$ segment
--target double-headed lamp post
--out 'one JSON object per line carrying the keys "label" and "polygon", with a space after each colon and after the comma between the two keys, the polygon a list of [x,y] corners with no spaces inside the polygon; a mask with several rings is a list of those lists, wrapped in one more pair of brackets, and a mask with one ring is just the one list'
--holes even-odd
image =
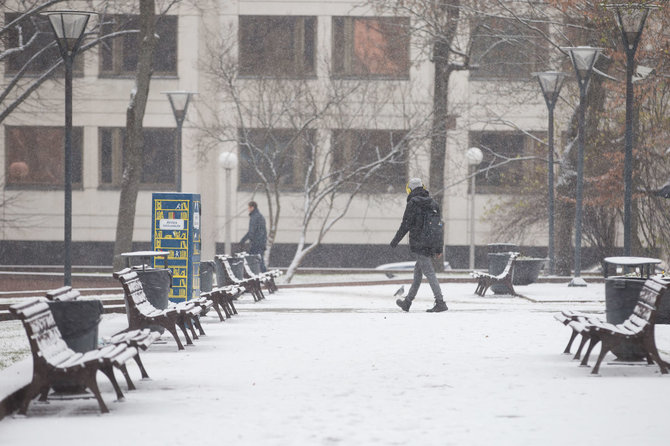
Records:
{"label": "double-headed lamp post", "polygon": [[48,19],[57,42],[65,67],[65,117],[64,140],[64,188],[65,192],[64,205],[64,285],[68,286],[72,285],[72,251],[71,247],[72,241],[72,76],[74,59],[83,39],[85,30],[90,17],[93,13],[81,11],[67,11],[55,11],[43,13]]}
{"label": "double-headed lamp post", "polygon": [[629,3],[631,4],[611,4],[605,6],[614,10],[615,18],[621,33],[624,48],[626,55],[626,87],[625,120],[624,195],[624,256],[631,256],[631,218],[632,196],[632,161],[633,139],[633,102],[634,96],[632,79],[634,70],[634,58],[648,13],[656,5]]}
{"label": "double-headed lamp post", "polygon": [[182,192],[182,186],[181,164],[182,154],[182,128],[191,98],[196,93],[185,91],[166,91],[162,93],[167,94],[177,126],[176,156],[179,162],[176,168],[177,172],[177,192]]}
{"label": "double-headed lamp post", "polygon": [[483,155],[482,150],[476,147],[471,147],[466,152],[466,157],[468,164],[471,177],[470,192],[470,224],[469,269],[474,270],[475,260],[475,204],[474,200],[475,196],[476,178],[476,174],[475,176],[477,166],[483,161]]}
{"label": "double-headed lamp post", "polygon": [[554,199],[554,109],[565,78],[565,73],[552,71],[536,73],[548,110],[548,215],[548,251],[550,275],[555,274],[555,252],[554,229],[555,197]]}
{"label": "double-headed lamp post", "polygon": [[232,254],[231,243],[231,232],[232,220],[231,203],[233,192],[231,182],[232,171],[236,169],[238,164],[238,160],[237,155],[233,152],[223,152],[219,155],[218,164],[225,170],[225,180],[226,184],[225,189],[225,230],[224,234],[225,242],[225,254]]}
{"label": "double-headed lamp post", "polygon": [[563,48],[568,51],[575,71],[580,93],[580,97],[578,111],[578,148],[576,198],[575,231],[574,276],[568,286],[586,286],[586,282],[581,277],[581,256],[582,222],[583,179],[584,161],[585,131],[585,120],[586,94],[595,63],[601,50],[600,48],[584,46]]}

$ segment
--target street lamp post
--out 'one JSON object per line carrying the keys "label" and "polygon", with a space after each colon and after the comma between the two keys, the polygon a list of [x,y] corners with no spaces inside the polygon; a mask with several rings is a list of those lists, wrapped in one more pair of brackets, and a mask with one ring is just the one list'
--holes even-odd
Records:
{"label": "street lamp post", "polygon": [[74,59],[83,39],[85,30],[90,17],[94,13],[79,11],[54,11],[43,13],[48,19],[57,42],[65,66],[65,118],[64,141],[64,188],[65,192],[64,205],[64,286],[71,286],[72,268],[72,251],[71,247],[72,239],[72,76]]}
{"label": "street lamp post", "polygon": [[192,96],[196,93],[185,91],[167,91],[162,93],[167,94],[177,126],[176,158],[179,161],[176,168],[177,172],[177,192],[182,192],[182,186],[181,164],[182,152],[182,129],[189,103]]}
{"label": "street lamp post", "polygon": [[225,230],[224,234],[225,242],[225,254],[232,254],[231,243],[231,237],[232,215],[231,209],[232,193],[231,177],[232,171],[238,166],[238,159],[236,154],[232,152],[222,152],[219,156],[219,164],[225,171],[225,180],[226,184],[225,189]]}
{"label": "street lamp post", "polygon": [[585,121],[586,94],[595,63],[597,59],[601,49],[587,46],[574,47],[563,48],[568,51],[575,71],[580,93],[580,97],[578,111],[578,149],[577,172],[576,198],[575,231],[574,276],[568,286],[586,286],[586,282],[581,277],[581,250],[582,228],[582,211],[584,156],[585,134]]}
{"label": "street lamp post", "polygon": [[646,4],[612,4],[605,7],[613,9],[618,26],[621,32],[623,45],[626,55],[626,91],[625,114],[625,137],[624,182],[624,255],[631,256],[631,218],[632,196],[632,161],[633,139],[633,102],[634,96],[632,79],[634,70],[634,58],[647,16],[650,10],[654,6]]}
{"label": "street lamp post", "polygon": [[565,77],[564,73],[550,71],[548,72],[536,73],[548,110],[548,211],[548,251],[550,275],[555,275],[555,252],[554,229],[555,197],[554,199],[554,109]]}
{"label": "street lamp post", "polygon": [[483,153],[478,147],[471,147],[466,152],[466,157],[471,175],[470,194],[470,236],[469,259],[469,269],[473,271],[475,263],[475,205],[474,207],[475,189],[476,186],[475,181],[476,176],[475,173],[477,167],[481,162],[483,158]]}

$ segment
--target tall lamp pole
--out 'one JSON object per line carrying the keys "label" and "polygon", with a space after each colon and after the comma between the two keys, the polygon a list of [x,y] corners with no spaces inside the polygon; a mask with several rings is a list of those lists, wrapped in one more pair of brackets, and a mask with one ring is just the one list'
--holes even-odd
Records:
{"label": "tall lamp pole", "polygon": [[634,58],[649,10],[655,5],[630,3],[632,4],[611,4],[605,6],[614,10],[616,21],[621,33],[623,45],[626,55],[626,87],[625,122],[624,195],[624,256],[631,256],[631,218],[632,196],[632,162],[633,140],[633,105],[634,95],[633,86]]}
{"label": "tall lamp pole", "polygon": [[176,169],[177,179],[177,192],[182,192],[182,186],[181,164],[182,154],[182,129],[189,103],[192,96],[196,93],[185,91],[167,91],[164,92],[168,97],[177,126],[177,139],[176,146],[177,150],[176,157],[179,162],[178,163]]}
{"label": "tall lamp pole", "polygon": [[555,275],[555,261],[554,220],[555,208],[554,185],[554,109],[565,78],[565,74],[559,72],[549,71],[534,74],[537,76],[548,110],[548,210],[548,251],[550,275]]}
{"label": "tall lamp pole", "polygon": [[474,203],[476,182],[475,181],[476,176],[475,173],[477,167],[481,162],[483,158],[483,153],[478,147],[471,147],[466,152],[466,157],[471,175],[470,194],[470,236],[469,259],[469,269],[473,271],[475,263],[475,208]]}
{"label": "tall lamp pole", "polygon": [[225,190],[225,230],[224,234],[225,242],[225,254],[232,255],[231,242],[231,232],[232,220],[231,203],[233,194],[231,181],[232,171],[235,170],[238,164],[238,159],[236,154],[232,152],[222,152],[219,156],[219,164],[225,171],[225,179],[226,183]]}
{"label": "tall lamp pole", "polygon": [[64,286],[72,286],[72,251],[71,247],[72,241],[72,76],[74,60],[83,39],[85,30],[90,17],[94,13],[68,10],[69,11],[55,11],[43,13],[48,19],[57,42],[65,67],[65,101],[64,158],[64,188],[65,192],[64,203]]}
{"label": "tall lamp pole", "polygon": [[576,198],[575,231],[574,276],[568,286],[586,286],[586,282],[581,277],[581,255],[582,221],[583,180],[584,160],[585,132],[585,120],[586,94],[595,63],[597,59],[601,49],[587,46],[574,47],[563,48],[568,51],[575,71],[580,93],[580,97],[578,111],[578,150],[577,173]]}

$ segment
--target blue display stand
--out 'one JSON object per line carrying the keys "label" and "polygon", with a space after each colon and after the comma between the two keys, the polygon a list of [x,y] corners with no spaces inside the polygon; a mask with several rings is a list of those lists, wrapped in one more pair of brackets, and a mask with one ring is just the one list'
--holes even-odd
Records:
{"label": "blue display stand", "polygon": [[[167,260],[168,267],[172,272],[172,286],[169,292],[170,301],[178,303],[200,296],[199,272],[201,247],[200,208],[200,195],[185,193],[152,193],[152,226],[153,230],[152,239],[153,249],[157,251],[166,251],[170,253]],[[163,260],[155,258],[153,267],[163,267]]]}

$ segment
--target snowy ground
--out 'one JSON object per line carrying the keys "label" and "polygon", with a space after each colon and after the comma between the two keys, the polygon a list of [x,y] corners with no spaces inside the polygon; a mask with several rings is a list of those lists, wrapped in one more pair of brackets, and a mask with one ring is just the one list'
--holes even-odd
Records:
{"label": "snowy ground", "polygon": [[[164,343],[154,346],[142,356],[152,380],[140,381],[135,365],[129,365],[139,390],[127,393],[124,401],[115,403],[111,386],[102,375],[98,379],[112,413],[100,416],[95,399],[32,403],[26,417],[8,417],[0,422],[0,445],[184,445],[402,445],[629,445],[667,445],[670,441],[667,420],[670,376],[662,376],[656,366],[616,362],[611,355],[597,377],[562,353],[571,331],[554,320],[551,314],[564,307],[597,312],[604,311],[604,285],[598,283],[582,289],[568,288],[563,284],[535,284],[517,289],[530,299],[473,295],[474,284],[443,284],[449,312],[429,315],[423,311],[432,304],[427,284],[423,286],[409,314],[394,306],[396,285],[301,289],[284,289],[257,304],[246,298],[238,304],[239,315],[221,324],[216,317],[205,317],[204,325],[207,335],[180,353],[169,336],[163,334]],[[105,315],[101,336],[125,327],[125,315]],[[670,358],[670,326],[659,326],[658,343],[666,359]],[[30,372],[29,360],[0,371],[0,379],[11,378],[10,374]]]}

